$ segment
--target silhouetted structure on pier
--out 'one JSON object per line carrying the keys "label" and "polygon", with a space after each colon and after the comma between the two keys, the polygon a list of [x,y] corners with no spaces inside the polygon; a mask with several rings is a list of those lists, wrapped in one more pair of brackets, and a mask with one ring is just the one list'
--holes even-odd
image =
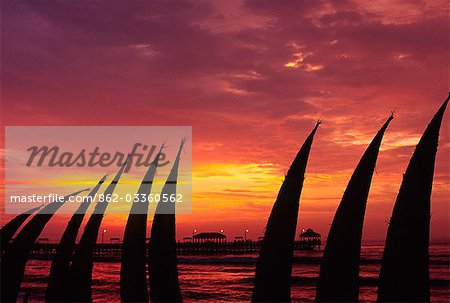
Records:
{"label": "silhouetted structure on pier", "polygon": [[315,232],[310,228],[306,229],[308,230],[302,232],[300,235],[300,244],[303,250],[320,250],[321,246],[321,234]]}

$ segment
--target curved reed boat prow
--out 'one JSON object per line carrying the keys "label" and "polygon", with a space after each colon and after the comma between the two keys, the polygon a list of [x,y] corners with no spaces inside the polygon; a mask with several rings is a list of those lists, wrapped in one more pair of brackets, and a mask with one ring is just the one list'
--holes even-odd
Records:
{"label": "curved reed boat prow", "polygon": [[381,264],[378,292],[378,302],[430,302],[429,253],[429,245],[431,196],[435,162],[442,119],[450,97],[450,93],[447,98],[428,125],[417,146],[406,170],[394,207],[387,234],[386,242]]}
{"label": "curved reed boat prow", "polygon": [[265,234],[256,268],[255,279],[252,302],[287,302],[291,300],[290,292],[295,233],[296,229],[300,199],[308,158],[316,131],[321,122],[319,120],[316,125],[297,154],[288,171],[281,187],[267,223]]}
{"label": "curved reed boat prow", "polygon": [[63,199],[63,203],[56,201],[49,204],[44,207],[28,222],[14,239],[8,246],[0,262],[1,274],[1,302],[16,302],[20,287],[24,274],[26,263],[31,250],[36,241],[44,228],[59,208],[65,204],[71,196],[75,196],[87,190],[85,189],[66,196]]}
{"label": "curved reed boat prow", "polygon": [[148,291],[146,263],[146,252],[147,246],[146,242],[147,226],[147,215],[149,204],[148,196],[150,193],[160,157],[164,145],[162,145],[154,160],[149,167],[142,181],[137,193],[138,197],[147,197],[144,202],[139,201],[132,205],[125,229],[122,248],[122,252],[120,278],[120,290],[122,302],[148,302]]}
{"label": "curved reed boat prow", "polygon": [[356,168],[349,182],[333,220],[327,239],[326,246],[324,250],[316,292],[316,301],[321,302],[354,302],[358,301],[359,293],[359,270],[362,232],[367,200],[371,184],[373,174],[376,164],[383,136],[390,122],[394,118],[392,114],[378,132],[366,150]]}
{"label": "curved reed boat prow", "polygon": [[42,206],[40,206],[28,210],[18,215],[6,223],[0,230],[0,259],[14,235],[20,227],[27,219],[27,218],[41,207]]}
{"label": "curved reed boat prow", "polygon": [[[160,201],[157,206],[152,225],[148,256],[149,272],[150,296],[151,302],[182,302],[182,298],[178,280],[175,219],[175,204],[171,202],[164,203]],[[178,172],[180,157],[184,145],[185,139],[183,139],[181,143],[175,160],[166,182],[161,192],[161,196],[165,195],[169,196],[176,195]]]}
{"label": "curved reed boat prow", "polygon": [[105,175],[90,192],[87,199],[82,202],[69,221],[65,230],[61,238],[52,262],[47,286],[46,299],[47,302],[59,302],[64,299],[65,295],[68,291],[67,280],[70,268],[70,263],[75,246],[76,238],[86,212],[89,206],[97,193],[99,189],[106,179]]}
{"label": "curved reed boat prow", "polygon": [[[92,302],[92,292],[91,288],[92,284],[92,272],[94,263],[93,256],[94,248],[96,243],[99,230],[104,214],[109,203],[108,199],[102,202],[97,202],[96,206],[86,225],[79,243],[76,248],[73,256],[67,283],[70,285],[70,289],[66,293],[62,301],[75,302]],[[128,162],[125,161],[114,178],[104,192],[104,196],[108,197],[112,195]]]}

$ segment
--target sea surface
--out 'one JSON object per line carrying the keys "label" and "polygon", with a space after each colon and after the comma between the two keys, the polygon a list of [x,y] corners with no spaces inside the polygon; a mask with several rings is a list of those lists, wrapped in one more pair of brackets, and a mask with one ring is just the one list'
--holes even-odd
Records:
{"label": "sea surface", "polygon": [[[179,256],[179,266],[180,284],[185,302],[247,302],[251,299],[252,286],[257,254],[242,255]],[[292,298],[294,302],[312,302],[315,297],[315,285],[319,271],[321,252],[297,251],[295,255],[295,260],[293,272]],[[430,251],[431,302],[450,302],[449,271],[449,244],[431,244]],[[93,302],[120,302],[119,285],[120,262],[97,262],[94,267],[93,280]],[[362,245],[360,274],[361,278],[360,298],[361,302],[376,302],[376,286],[383,246],[382,244]],[[27,266],[22,288],[28,290],[30,297],[29,302],[44,302],[46,284],[51,262],[44,260],[29,260]]]}

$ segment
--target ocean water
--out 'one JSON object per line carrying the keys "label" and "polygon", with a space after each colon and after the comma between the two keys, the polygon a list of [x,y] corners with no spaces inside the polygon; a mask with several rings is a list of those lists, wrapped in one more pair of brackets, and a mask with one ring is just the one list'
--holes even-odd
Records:
{"label": "ocean water", "polygon": [[[245,302],[250,300],[255,266],[257,258],[256,254],[242,255],[185,256],[179,256],[179,268],[180,284],[185,302]],[[292,300],[296,302],[312,302],[315,297],[315,285],[318,274],[322,252],[297,251],[295,255],[295,261],[293,271]],[[450,302],[449,275],[449,244],[431,244],[430,249],[430,261],[431,291],[432,302]],[[120,302],[119,284],[120,262],[97,262],[94,267],[93,280],[93,302]],[[376,298],[376,286],[383,246],[378,244],[362,246],[360,275],[362,280],[360,291],[360,301],[365,302],[374,302]],[[22,288],[28,290],[30,294],[29,302],[44,302],[46,284],[51,262],[43,260],[29,260],[27,266]]]}

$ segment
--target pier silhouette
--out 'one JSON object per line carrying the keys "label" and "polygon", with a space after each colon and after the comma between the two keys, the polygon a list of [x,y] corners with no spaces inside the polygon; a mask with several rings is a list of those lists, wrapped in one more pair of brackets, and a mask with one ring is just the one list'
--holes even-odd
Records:
{"label": "pier silhouette", "polygon": [[[261,247],[261,239],[256,241],[248,239],[246,241],[237,239],[227,242],[225,235],[217,233],[202,233],[209,235],[218,234],[223,236],[217,239],[204,237],[199,232],[192,243],[192,238],[184,238],[183,241],[178,241],[176,246],[178,255],[203,255],[226,254],[246,254],[259,252]],[[120,261],[122,254],[122,244],[119,238],[109,238],[110,243],[97,243],[94,248],[93,252],[94,260],[99,261]],[[34,246],[30,254],[30,259],[47,259],[51,260],[56,252],[58,244],[49,242],[47,238],[41,238]],[[301,236],[301,240],[295,241],[294,250],[301,250],[320,251],[321,247],[320,235],[315,233],[315,239],[307,237]]]}

